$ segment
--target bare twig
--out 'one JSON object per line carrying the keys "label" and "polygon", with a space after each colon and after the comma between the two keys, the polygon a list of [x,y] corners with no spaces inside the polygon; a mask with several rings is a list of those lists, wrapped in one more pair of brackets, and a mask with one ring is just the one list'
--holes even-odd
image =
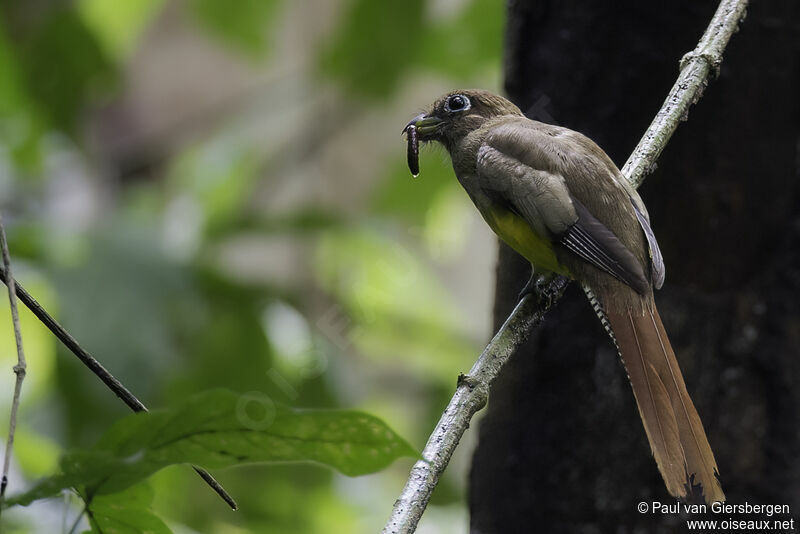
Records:
{"label": "bare twig", "polygon": [[84,349],[78,343],[41,305],[38,301],[17,282],[11,279],[4,270],[0,270],[0,280],[9,287],[15,287],[16,295],[23,303],[63,344],[71,352],[88,368],[116,395],[135,412],[146,411],[145,405],[137,398],[93,357]]}
{"label": "bare twig", "polygon": [[[18,358],[17,363],[13,368],[16,377],[12,401],[8,436],[4,456],[2,474],[2,478],[0,482],[0,506],[4,499],[8,481],[8,475],[16,428],[16,422],[22,384],[26,373],[26,363],[21,333],[15,288],[13,276],[9,276],[8,295]],[[2,258],[3,268],[5,272],[11,273],[11,260],[4,227],[0,218],[0,248],[2,252]]]}
{"label": "bare twig", "polygon": [[684,55],[680,62],[680,73],[661,108],[622,168],[622,173],[634,187],[638,188],[646,176],[654,169],[656,161],[681,121],[687,121],[689,108],[701,98],[708,81],[710,73],[718,74],[722,60],[722,55],[731,37],[738,29],[746,14],[748,0],[723,0],[694,50]]}
{"label": "bare twig", "polygon": [[77,529],[80,524],[81,520],[88,509],[88,504],[84,504],[84,505],[81,511],[77,516],[67,534],[74,534],[77,530]]}
{"label": "bare twig", "polygon": [[[4,267],[0,272],[0,278],[9,288],[14,287],[16,295],[23,303],[60,341],[116,395],[134,412],[140,412],[147,411],[146,406],[117,379],[98,361],[89,353],[79,345],[77,341],[18,283],[12,277],[8,275],[9,271]],[[210,473],[199,467],[192,467],[210,487],[235,511],[238,507],[236,502]]]}
{"label": "bare twig", "polygon": [[[470,370],[468,375],[459,376],[457,389],[430,438],[422,454],[422,459],[416,462],[400,497],[395,503],[392,516],[384,529],[383,533],[413,533],[425,509],[430,496],[474,414],[485,406],[488,399],[490,386],[502,368],[529,334],[532,328],[540,323],[551,305],[539,306],[529,293],[520,301]],[[567,278],[557,277],[553,284],[552,303],[559,298],[567,284]]]}
{"label": "bare twig", "polygon": [[[422,454],[423,459],[416,462],[383,530],[383,534],[409,534],[414,532],[435,488],[472,416],[485,405],[492,382],[503,366],[527,337],[530,329],[541,321],[547,309],[536,306],[527,296],[517,306],[473,366],[468,377],[461,378],[455,393],[430,437]],[[701,97],[710,73],[719,69],[723,52],[745,14],[748,0],[723,0],[694,51],[684,56],[680,64],[680,74],[665,102],[622,170],[623,175],[634,187],[638,187],[650,171],[680,122],[686,119],[689,107]],[[563,290],[563,279],[556,279],[547,290],[559,297]]]}

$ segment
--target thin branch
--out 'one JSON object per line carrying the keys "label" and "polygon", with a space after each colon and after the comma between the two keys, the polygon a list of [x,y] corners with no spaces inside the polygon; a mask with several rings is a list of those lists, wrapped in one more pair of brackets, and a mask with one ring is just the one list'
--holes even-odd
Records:
{"label": "thin branch", "polygon": [[81,511],[77,516],[67,534],[75,534],[82,518],[84,514],[88,512],[88,504],[84,504],[84,506]]}
{"label": "thin branch", "polygon": [[[516,307],[473,366],[468,376],[460,378],[457,389],[430,437],[422,454],[423,459],[416,462],[383,530],[383,534],[409,534],[414,532],[435,488],[472,416],[486,404],[493,380],[518,347],[527,339],[530,329],[540,323],[549,307],[537,307],[527,295]],[[681,59],[679,76],[662,107],[623,168],[621,173],[637,189],[650,171],[680,122],[687,119],[689,107],[701,98],[710,73],[719,69],[724,51],[730,39],[745,15],[748,0],[723,0],[694,51],[687,54]],[[558,298],[563,292],[563,279],[557,278],[546,291]]]}
{"label": "thin branch", "polygon": [[679,124],[688,119],[689,108],[701,98],[708,83],[710,72],[718,75],[722,60],[723,53],[730,39],[746,16],[747,0],[723,0],[719,5],[712,19],[694,50],[684,55],[680,62],[680,73],[661,108],[622,168],[622,173],[635,188],[639,187],[646,176],[654,170],[658,158]]}
{"label": "thin branch", "polygon": [[25,305],[63,344],[71,352],[104,383],[116,395],[134,412],[147,411],[145,405],[108,371],[104,368],[102,364],[93,357],[84,349],[77,342],[38,302],[35,298],[28,293],[20,284],[9,277],[4,270],[0,270],[0,280],[10,287],[15,286],[17,296]]}
{"label": "thin branch", "polygon": [[[8,475],[16,428],[16,422],[22,384],[25,377],[27,368],[22,340],[14,281],[13,276],[9,276],[10,282],[7,287],[14,334],[17,352],[17,364],[12,368],[16,376],[11,408],[8,437],[4,455],[2,474],[0,482],[0,507],[2,503],[8,483]],[[0,218],[0,248],[2,252],[2,258],[3,268],[5,272],[11,273],[11,260],[4,227]]]}
{"label": "thin branch", "polygon": [[[116,395],[134,412],[142,412],[147,411],[146,406],[117,379],[98,361],[89,353],[79,345],[77,341],[18,283],[12,277],[7,275],[8,269],[3,267],[0,271],[0,279],[10,288],[15,287],[16,296],[64,345],[71,352],[105,384]],[[199,467],[193,465],[194,469],[209,486],[234,510],[239,507],[233,498],[210,473]]]}
{"label": "thin branch", "polygon": [[[526,340],[532,328],[540,323],[551,306],[547,303],[541,307],[529,293],[520,301],[470,370],[468,375],[459,376],[457,389],[422,453],[422,459],[415,463],[401,495],[395,503],[391,518],[384,528],[383,533],[414,533],[430,497],[461,438],[468,427],[472,416],[486,405],[491,384],[521,343]],[[567,285],[568,279],[558,276],[552,284],[552,304],[560,297]]]}

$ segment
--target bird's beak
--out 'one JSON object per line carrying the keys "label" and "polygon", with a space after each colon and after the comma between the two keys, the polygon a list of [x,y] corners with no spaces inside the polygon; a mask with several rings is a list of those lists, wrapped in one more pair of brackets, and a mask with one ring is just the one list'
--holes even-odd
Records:
{"label": "bird's beak", "polygon": [[422,113],[410,121],[403,130],[405,134],[411,126],[415,127],[418,133],[423,140],[427,136],[434,133],[441,124],[442,124],[443,120],[435,116]]}

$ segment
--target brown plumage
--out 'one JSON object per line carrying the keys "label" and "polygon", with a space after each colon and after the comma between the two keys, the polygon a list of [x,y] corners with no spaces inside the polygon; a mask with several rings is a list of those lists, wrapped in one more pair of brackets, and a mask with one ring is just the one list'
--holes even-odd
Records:
{"label": "brown plumage", "polygon": [[708,503],[725,499],[718,477],[716,463],[699,417],[687,391],[678,364],[655,305],[652,290],[664,281],[664,267],[644,204],[607,155],[591,139],[571,130],[529,120],[508,100],[483,90],[454,91],[437,100],[429,112],[413,119],[408,126],[423,141],[439,141],[450,152],[456,176],[492,229],[537,269],[554,271],[580,281],[615,341],[628,374],[653,455],[670,494],[685,499],[699,488]]}
{"label": "brown plumage", "polygon": [[706,502],[724,501],[725,497],[717,475],[717,466],[700,419],[688,393],[678,364],[655,305],[651,305],[640,314],[629,310],[606,310],[607,315],[634,392],[638,408],[653,454],[668,490],[675,497],[686,498],[692,490],[690,486],[699,484]]}

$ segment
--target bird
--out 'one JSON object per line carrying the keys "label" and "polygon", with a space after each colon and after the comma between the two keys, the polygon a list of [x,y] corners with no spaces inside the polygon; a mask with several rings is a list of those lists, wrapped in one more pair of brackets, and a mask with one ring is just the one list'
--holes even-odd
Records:
{"label": "bird", "polygon": [[419,173],[416,157],[417,143],[439,142],[448,151],[456,177],[492,231],[532,264],[532,276],[521,295],[534,291],[555,274],[578,280],[615,345],[629,379],[651,451],[668,492],[677,499],[725,502],[716,461],[697,411],[689,395],[676,358],[655,304],[654,291],[662,286],[665,278],[664,262],[643,201],[610,158],[595,142],[579,132],[529,119],[508,99],[484,90],[454,90],[438,98],[433,105],[410,121],[403,131],[408,136],[410,169]]}

